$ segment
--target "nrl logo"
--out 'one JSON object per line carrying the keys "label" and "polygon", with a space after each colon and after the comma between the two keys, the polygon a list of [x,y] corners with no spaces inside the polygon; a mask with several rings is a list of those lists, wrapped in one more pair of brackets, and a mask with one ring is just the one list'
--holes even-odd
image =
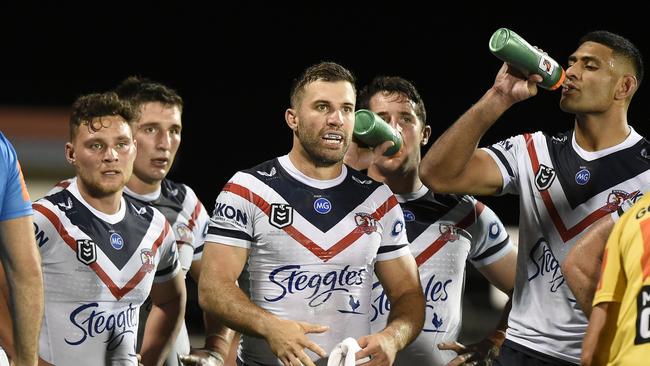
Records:
{"label": "nrl logo", "polygon": [[541,163],[535,178],[535,185],[539,191],[543,191],[549,188],[553,182],[555,177],[556,177],[556,173],[554,169],[546,166]]}
{"label": "nrl logo", "polygon": [[92,240],[88,239],[81,239],[76,241],[77,245],[77,258],[82,264],[89,265],[97,261],[97,257],[96,244]]}
{"label": "nrl logo", "polygon": [[293,209],[290,205],[286,204],[277,203],[273,203],[271,206],[271,210],[269,218],[269,223],[276,228],[281,229],[288,226],[292,224],[293,220]]}

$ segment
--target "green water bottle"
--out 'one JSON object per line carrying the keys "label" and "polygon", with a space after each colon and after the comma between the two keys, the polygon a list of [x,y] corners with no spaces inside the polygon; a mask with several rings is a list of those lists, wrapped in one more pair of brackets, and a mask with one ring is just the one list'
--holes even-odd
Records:
{"label": "green water bottle", "polygon": [[490,51],[497,57],[503,61],[515,67],[526,75],[533,74],[539,74],[543,79],[538,85],[546,89],[553,90],[557,89],[562,86],[565,79],[565,71],[557,62],[547,55],[535,48],[514,32],[506,28],[499,28],[490,38],[489,45]]}
{"label": "green water bottle", "polygon": [[353,135],[357,140],[368,146],[373,147],[377,146],[386,141],[391,140],[395,144],[382,154],[385,156],[391,156],[395,154],[401,149],[402,141],[400,133],[389,124],[383,120],[380,116],[373,112],[365,109],[360,109],[355,112],[355,123]]}

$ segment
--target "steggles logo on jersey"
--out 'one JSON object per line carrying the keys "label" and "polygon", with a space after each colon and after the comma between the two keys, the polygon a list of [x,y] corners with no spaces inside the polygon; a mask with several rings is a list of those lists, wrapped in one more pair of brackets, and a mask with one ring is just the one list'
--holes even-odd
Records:
{"label": "steggles logo on jersey", "polygon": [[535,178],[535,185],[539,191],[543,191],[549,188],[553,182],[556,176],[556,173],[554,169],[543,164],[540,164],[538,171]]}
{"label": "steggles logo on jersey", "polygon": [[89,265],[97,261],[96,244],[92,240],[88,239],[80,239],[76,240],[77,246],[77,258],[82,264]]}
{"label": "steggles logo on jersey", "polygon": [[279,229],[289,226],[293,223],[293,207],[287,204],[277,203],[272,203],[271,206],[271,212],[269,216],[269,223],[273,226]]}
{"label": "steggles logo on jersey", "polygon": [[76,339],[64,339],[67,344],[75,346],[80,345],[85,342],[88,337],[92,338],[108,332],[110,336],[106,342],[108,350],[113,350],[120,346],[125,336],[129,335],[135,338],[138,324],[138,314],[137,309],[131,302],[126,309],[116,313],[110,313],[106,311],[97,311],[99,304],[97,302],[81,305],[71,312],[69,318],[71,322],[81,333],[80,338]]}
{"label": "steggles logo on jersey", "polygon": [[372,216],[370,214],[361,212],[362,213],[356,213],[354,218],[357,228],[355,228],[355,232],[362,232],[366,234],[370,234],[377,231],[377,220]]}
{"label": "steggles logo on jersey", "polygon": [[343,269],[326,272],[311,272],[307,270],[301,270],[301,265],[286,265],[273,270],[269,275],[269,281],[273,284],[277,286],[278,292],[276,296],[265,296],[264,299],[270,302],[276,302],[281,300],[290,294],[307,293],[305,299],[309,300],[308,305],[311,307],[316,307],[321,305],[328,301],[335,292],[342,292],[346,293],[350,292],[348,287],[362,285],[364,280],[367,275],[365,267],[358,270],[350,270],[350,265],[345,266]]}
{"label": "steggles logo on jersey", "polygon": [[351,295],[348,295],[349,299],[348,303],[349,309],[341,310],[342,309],[337,310],[341,313],[352,314],[363,314],[362,312],[358,312],[357,310],[360,306],[360,300]]}
{"label": "steggles logo on jersey", "polygon": [[120,234],[115,232],[113,232],[110,236],[110,243],[113,248],[117,250],[121,250],[122,249],[124,245],[124,241]]}
{"label": "steggles logo on jersey", "polygon": [[149,249],[145,249],[147,248],[141,250],[140,257],[143,264],[141,271],[148,273],[152,271],[155,267],[154,258],[153,252]]}
{"label": "steggles logo on jersey", "polygon": [[582,169],[576,173],[575,178],[576,183],[580,185],[584,185],[589,182],[591,174],[589,170],[585,168]]}
{"label": "steggles logo on jersey", "polygon": [[313,206],[315,211],[320,214],[326,214],[330,212],[332,207],[331,202],[326,198],[322,197],[315,199]]}
{"label": "steggles logo on jersey", "polygon": [[459,239],[459,235],[457,227],[451,224],[444,223],[440,223],[438,227],[439,228],[440,236],[440,240],[453,242]]}
{"label": "steggles logo on jersey", "polygon": [[[527,278],[529,282],[539,277],[540,278],[545,277],[545,281],[550,284],[549,291],[555,293],[564,282],[564,278],[559,264],[545,238],[540,238],[532,248],[529,254],[529,258],[533,265],[532,267],[535,272]],[[546,277],[550,275],[550,279]]]}

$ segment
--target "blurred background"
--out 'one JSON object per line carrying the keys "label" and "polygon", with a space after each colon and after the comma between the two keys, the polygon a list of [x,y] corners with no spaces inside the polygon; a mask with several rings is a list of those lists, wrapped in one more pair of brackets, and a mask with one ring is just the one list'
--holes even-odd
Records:
{"label": "blurred background", "polygon": [[[121,6],[117,3],[78,5],[62,3],[11,3],[0,5],[0,30],[3,38],[0,59],[0,128],[16,146],[33,200],[39,198],[55,183],[74,174],[63,157],[69,107],[79,95],[110,89],[128,75],[141,75],[174,87],[185,99],[183,142],[169,178],[192,186],[210,212],[219,189],[237,171],[288,152],[292,139],[283,117],[292,80],[309,65],[326,60],[339,62],[356,74],[360,87],[377,75],[400,75],[412,81],[424,97],[434,137],[440,134],[490,87],[501,62],[488,51],[488,39],[497,28],[508,27],[564,65],[582,35],[591,30],[606,29],[630,38],[646,56],[650,55],[650,39],[644,29],[647,20],[639,11],[619,3],[575,5],[574,9],[558,2],[526,6],[521,2],[498,1],[479,5],[461,1],[438,10],[435,4],[331,2],[294,6],[266,3],[208,4],[143,2]],[[512,107],[484,137],[482,146],[515,134],[539,130],[554,133],[571,129],[573,119],[558,108],[559,93],[540,90],[538,97]],[[475,339],[495,325],[502,299],[495,295],[474,269],[468,266],[463,339]],[[516,236],[518,214],[517,197],[478,197],[496,211]],[[641,134],[648,135],[648,88],[642,85],[631,106],[628,120]],[[188,316],[193,332],[201,332],[193,282],[189,279],[190,297]]]}

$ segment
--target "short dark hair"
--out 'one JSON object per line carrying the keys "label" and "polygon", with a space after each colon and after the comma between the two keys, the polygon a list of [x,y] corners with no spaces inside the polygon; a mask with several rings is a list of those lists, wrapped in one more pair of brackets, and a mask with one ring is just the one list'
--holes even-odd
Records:
{"label": "short dark hair", "polygon": [[183,100],[179,94],[173,89],[162,84],[139,76],[130,76],[124,80],[113,90],[118,94],[120,98],[125,99],[132,103],[138,111],[143,104],[157,102],[167,106],[178,107],[181,112],[183,108]]}
{"label": "short dark hair", "polygon": [[112,92],[96,93],[81,96],[73,103],[72,108],[69,126],[70,126],[70,139],[73,140],[76,135],[78,130],[81,125],[87,125],[90,131],[97,131],[103,127],[102,123],[97,124],[95,120],[102,117],[115,116],[119,116],[130,125],[136,121],[137,113],[131,104],[119,98],[117,94]]}
{"label": "short dark hair", "polygon": [[630,62],[635,70],[637,81],[640,86],[644,76],[644,69],[642,55],[638,48],[629,40],[621,36],[608,31],[599,30],[590,32],[583,36],[579,41],[580,45],[590,41],[604,45],[612,49],[615,55],[622,56]]}
{"label": "short dark hair", "polygon": [[415,112],[417,116],[421,121],[423,125],[426,124],[426,111],[424,103],[420,95],[414,85],[409,81],[401,77],[395,76],[379,76],[375,78],[359,92],[358,101],[358,109],[370,109],[370,99],[376,94],[382,92],[387,92],[391,94],[395,93],[404,95],[415,104]]}
{"label": "short dark hair", "polygon": [[328,82],[346,81],[350,83],[356,94],[355,79],[352,73],[344,67],[334,62],[321,62],[306,69],[298,80],[295,80],[291,90],[290,99],[290,103],[291,107],[295,108],[303,94],[306,85],[316,81],[321,80]]}

